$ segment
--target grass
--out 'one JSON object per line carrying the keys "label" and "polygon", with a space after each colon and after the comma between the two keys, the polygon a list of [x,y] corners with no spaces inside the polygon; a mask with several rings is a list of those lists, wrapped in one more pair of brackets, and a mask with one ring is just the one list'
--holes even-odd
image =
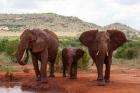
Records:
{"label": "grass", "polygon": [[10,36],[20,36],[21,32],[15,32],[7,31],[9,32],[4,31],[0,31],[0,37],[3,37],[7,36],[5,37]]}
{"label": "grass", "polygon": [[[0,38],[3,37],[10,37],[8,36],[19,37],[20,36],[22,32],[17,32],[7,31],[9,32],[4,31],[0,31]],[[58,31],[60,32],[55,32],[57,36],[61,36],[72,37],[78,36],[82,33],[80,32],[66,32]]]}
{"label": "grass", "polygon": [[112,63],[113,65],[124,66],[132,68],[140,68],[140,58],[130,59],[132,60],[124,59],[118,59],[117,57],[117,59],[113,57],[113,62]]}
{"label": "grass", "polygon": [[18,72],[23,70],[14,66],[0,66],[0,71],[6,71],[15,72],[19,71]]}
{"label": "grass", "polygon": [[[68,33],[68,32],[56,32],[57,35],[58,35],[58,38],[59,38],[60,47],[59,47],[60,50],[59,52],[60,54],[58,55],[58,58],[56,59],[58,62],[56,62],[58,66],[58,69],[59,69],[59,65],[61,64],[61,52],[60,51],[64,48],[66,47],[80,47],[86,51],[86,53],[84,56],[80,61],[82,61],[82,62],[79,62],[79,68],[83,69],[84,68],[84,69],[90,68],[90,67],[88,67],[88,65],[90,63],[89,60],[91,60],[91,58],[89,57],[89,55],[85,47],[82,46],[82,44],[79,42],[78,37],[80,33],[74,32],[74,33],[72,33],[70,32]],[[13,35],[10,35],[12,33],[6,32],[7,34],[5,34],[6,36],[3,35],[3,36],[1,36],[2,34],[0,34],[0,41],[1,39],[5,39],[5,41],[3,41],[3,44],[5,44],[6,45],[6,47],[3,46],[2,44],[0,44],[1,47],[0,48],[1,51],[0,51],[1,53],[0,53],[0,60],[4,60],[5,62],[8,62],[9,65],[11,63],[15,61],[15,58],[14,55],[13,55],[15,51],[16,48],[16,45],[17,45],[18,41],[16,41],[19,37],[20,33],[17,32],[13,32]],[[131,68],[140,68],[140,57],[139,57],[140,56],[140,52],[139,55],[136,58],[132,58],[132,59],[115,58],[115,57],[113,57],[113,63],[114,65],[118,65],[118,66],[126,66]],[[133,42],[133,41],[131,41],[126,44],[118,49],[116,52],[117,53],[118,50],[122,52],[118,52],[118,54],[121,54],[122,57],[125,55],[129,53],[127,51],[125,52],[120,49],[127,49],[127,48],[131,47],[135,49],[136,46],[136,49],[137,49],[137,46],[139,46],[139,42],[138,43],[136,41]],[[16,33],[15,35],[14,33]],[[8,40],[7,42],[6,40]],[[17,33],[18,33],[18,36]],[[7,44],[9,44],[7,45]],[[132,52],[134,52],[132,51]],[[119,57],[119,56],[118,56]],[[127,57],[126,58],[127,58]],[[83,63],[82,63],[83,62]]]}

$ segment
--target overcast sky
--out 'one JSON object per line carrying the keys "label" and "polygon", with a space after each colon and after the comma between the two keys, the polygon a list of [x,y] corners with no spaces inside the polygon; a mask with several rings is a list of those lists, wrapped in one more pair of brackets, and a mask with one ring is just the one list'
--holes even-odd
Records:
{"label": "overcast sky", "polygon": [[71,16],[76,16],[85,21],[94,23],[98,25],[104,26],[115,22],[119,22],[125,24],[126,24],[136,29],[139,29],[140,31],[140,0],[0,0],[0,13],[46,13],[50,12],[55,13],[62,15]]}

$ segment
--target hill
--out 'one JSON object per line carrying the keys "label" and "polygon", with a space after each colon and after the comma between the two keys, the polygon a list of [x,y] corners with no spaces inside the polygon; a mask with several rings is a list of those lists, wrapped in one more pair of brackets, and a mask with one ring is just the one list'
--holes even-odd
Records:
{"label": "hill", "polygon": [[0,14],[0,31],[23,31],[23,29],[28,28],[47,28],[53,31],[64,32],[81,32],[92,29],[105,29],[103,30],[110,29],[118,29],[124,32],[128,38],[130,38],[140,36],[140,32],[128,26],[118,23],[111,24],[104,27],[102,27],[98,25],[91,23],[85,22],[80,19],[76,17],[70,16],[65,16],[59,15],[52,13],[43,13],[39,14]]}
{"label": "hill", "polygon": [[124,32],[127,38],[131,38],[140,37],[140,31],[134,29],[126,25],[119,23],[114,23],[109,25],[108,25],[103,28],[108,29],[117,29]]}

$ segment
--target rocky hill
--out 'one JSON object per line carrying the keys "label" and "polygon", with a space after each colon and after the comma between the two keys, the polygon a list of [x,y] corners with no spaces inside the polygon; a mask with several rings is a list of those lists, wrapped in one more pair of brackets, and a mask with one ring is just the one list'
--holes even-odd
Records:
{"label": "rocky hill", "polygon": [[124,32],[127,37],[127,38],[131,38],[140,37],[140,31],[134,29],[126,25],[119,23],[115,23],[111,24],[103,27],[106,29],[117,29]]}
{"label": "rocky hill", "polygon": [[97,25],[92,23],[85,22],[80,19],[76,17],[70,16],[65,16],[59,15],[52,13],[43,13],[41,14],[0,14],[0,31],[23,31],[23,29],[28,28],[47,28],[53,31],[70,32],[81,32],[92,29],[104,29],[102,30],[111,29],[118,29],[124,32],[128,38],[137,37],[135,36],[140,36],[140,32],[128,26],[118,23],[111,24],[107,26],[103,27]]}

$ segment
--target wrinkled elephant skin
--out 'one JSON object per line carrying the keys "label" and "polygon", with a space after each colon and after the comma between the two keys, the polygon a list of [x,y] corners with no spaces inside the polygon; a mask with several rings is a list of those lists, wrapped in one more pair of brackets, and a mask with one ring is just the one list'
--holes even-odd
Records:
{"label": "wrinkled elephant skin", "polygon": [[[30,52],[32,59],[32,61],[34,68],[36,76],[37,79],[35,80],[40,81],[43,83],[46,83],[47,81],[47,70],[46,72],[47,68],[47,63],[50,62],[50,77],[54,77],[54,65],[56,57],[59,44],[58,45],[58,40],[57,36],[53,32],[46,29],[42,30],[38,29],[34,29],[30,30],[31,29],[27,29],[21,34],[20,38],[20,42],[18,46],[16,54],[17,62],[21,65],[26,65],[28,61],[29,56],[28,52]],[[42,62],[41,63],[40,67],[39,68],[38,61]]]}
{"label": "wrinkled elephant skin", "polygon": [[63,77],[66,77],[66,70],[68,70],[68,74],[71,80],[72,79],[76,79],[77,77],[77,68],[78,60],[83,56],[84,52],[82,49],[78,48],[64,48],[62,51],[62,55],[63,69]]}
{"label": "wrinkled elephant skin", "polygon": [[[98,30],[92,30],[84,32],[83,32],[80,37],[79,39],[81,43],[87,47],[90,55],[95,63],[97,68],[98,76],[97,80],[98,80],[99,85],[104,85],[108,82],[110,81],[110,71],[112,60],[112,54],[114,50],[115,50],[126,42],[127,40],[124,33],[120,31],[116,30],[111,30],[103,31],[99,32]],[[105,71],[105,75],[103,78],[103,65],[104,63],[106,67]]]}

